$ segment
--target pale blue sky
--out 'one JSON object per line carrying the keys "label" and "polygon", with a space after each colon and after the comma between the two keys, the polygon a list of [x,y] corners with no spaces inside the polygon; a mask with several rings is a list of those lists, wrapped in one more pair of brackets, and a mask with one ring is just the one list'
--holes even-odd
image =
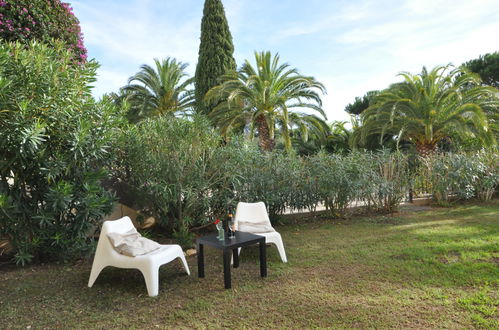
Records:
{"label": "pale blue sky", "polygon": [[[381,89],[398,80],[396,74],[401,71],[420,72],[422,66],[432,67],[436,65],[452,63],[456,65],[484,54],[499,50],[499,4],[497,0],[351,0],[301,0],[223,0],[234,43],[236,60],[239,66],[245,59],[253,60],[253,51],[267,50],[280,53],[282,60],[299,69],[302,74],[311,75],[326,85],[328,94],[323,97],[324,106],[329,120],[349,120],[343,108],[356,97],[374,89]],[[128,77],[137,72],[141,64],[152,63],[153,58],[174,57],[183,62],[189,63],[188,72],[193,75],[197,60],[203,0],[83,0],[70,1],[80,22],[89,56],[96,59],[101,65],[94,93],[97,97],[106,92],[111,92],[126,84]]]}

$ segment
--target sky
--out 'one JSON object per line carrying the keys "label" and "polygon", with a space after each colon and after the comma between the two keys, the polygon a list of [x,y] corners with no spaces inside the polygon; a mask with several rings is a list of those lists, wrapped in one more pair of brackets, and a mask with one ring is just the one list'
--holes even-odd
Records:
{"label": "sky", "polygon": [[[397,74],[403,70],[417,75],[424,65],[428,68],[451,63],[458,66],[483,54],[499,51],[499,0],[306,0],[222,0],[232,35],[235,49],[234,56],[239,67],[246,59],[254,64],[254,51],[268,51],[280,54],[280,60],[298,69],[301,74],[314,77],[326,86],[327,92],[322,98],[328,121],[350,119],[344,109],[355,97],[364,95],[367,91],[383,89],[400,80]],[[127,83],[129,77],[139,71],[141,64],[152,64],[154,58],[172,57],[189,64],[187,72],[194,76],[198,53],[203,0],[69,0],[80,23],[89,57],[97,60],[101,64],[93,93],[98,98],[104,93],[116,91]]]}

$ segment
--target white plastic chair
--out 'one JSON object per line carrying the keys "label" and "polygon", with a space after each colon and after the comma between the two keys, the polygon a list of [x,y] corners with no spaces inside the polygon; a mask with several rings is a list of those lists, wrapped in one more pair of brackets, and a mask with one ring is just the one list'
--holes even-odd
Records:
{"label": "white plastic chair", "polygon": [[[272,227],[264,202],[250,203],[239,202],[237,206],[235,218],[235,224],[236,230],[239,230],[239,221],[243,221],[249,223],[266,223],[267,227]],[[268,232],[252,232],[257,235],[265,236],[266,240],[266,243],[274,244],[277,248],[282,261],[286,264],[287,259],[282,239],[280,234],[276,231],[272,231]]]}
{"label": "white plastic chair", "polygon": [[99,239],[88,283],[88,287],[92,287],[99,274],[105,267],[110,266],[128,269],[137,269],[141,271],[145,280],[149,296],[154,296],[158,295],[159,281],[159,267],[177,258],[180,258],[188,275],[190,275],[190,271],[183,252],[180,246],[175,244],[169,245],[162,245],[159,249],[143,255],[132,257],[126,256],[116,252],[107,236],[108,233],[125,233],[134,227],[129,217],[125,217],[112,221],[105,221],[102,228]]}

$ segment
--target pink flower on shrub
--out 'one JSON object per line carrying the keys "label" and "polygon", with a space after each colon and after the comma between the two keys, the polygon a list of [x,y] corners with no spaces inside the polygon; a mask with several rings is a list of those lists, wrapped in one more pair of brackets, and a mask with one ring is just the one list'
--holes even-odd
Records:
{"label": "pink flower on shrub", "polygon": [[[73,13],[73,9],[69,3],[61,2],[66,0],[37,0],[30,1],[8,0],[0,0],[0,26],[2,34],[9,38],[18,38],[22,40],[28,40],[34,36],[33,33],[40,24],[44,27],[44,31],[37,31],[37,34],[47,35],[62,39],[67,41],[69,50],[71,51],[74,63],[83,64],[87,61],[86,50],[78,21]],[[41,13],[37,7],[43,8],[44,5],[47,9],[46,13]],[[3,7],[7,7],[9,13],[6,15]],[[22,5],[22,3],[29,3],[29,5]],[[37,14],[39,18],[35,20]]]}

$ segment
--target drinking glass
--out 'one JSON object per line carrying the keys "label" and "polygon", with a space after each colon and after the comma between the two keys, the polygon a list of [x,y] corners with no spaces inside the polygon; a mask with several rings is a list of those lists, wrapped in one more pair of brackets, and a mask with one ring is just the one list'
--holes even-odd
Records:
{"label": "drinking glass", "polygon": [[223,226],[222,222],[220,222],[216,224],[216,229],[217,227],[218,234],[217,238],[220,240],[224,240],[225,238]]}
{"label": "drinking glass", "polygon": [[229,229],[232,233],[231,238],[235,238],[235,221],[232,217],[231,220],[229,222]]}

